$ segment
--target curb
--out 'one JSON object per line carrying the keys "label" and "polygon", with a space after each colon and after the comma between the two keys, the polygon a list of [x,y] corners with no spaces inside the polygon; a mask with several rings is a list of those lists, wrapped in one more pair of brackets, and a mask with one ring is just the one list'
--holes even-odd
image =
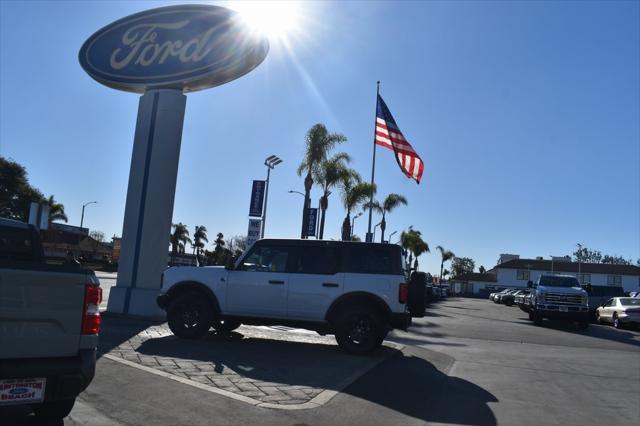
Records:
{"label": "curb", "polygon": [[327,403],[348,386],[377,366],[383,362],[402,353],[405,345],[389,341],[383,344],[388,347],[391,347],[397,351],[393,352],[358,370],[337,384],[334,389],[326,389],[309,401],[301,404],[276,404],[264,402],[215,387],[207,385],[185,378],[150,367],[145,366],[107,353],[101,356],[116,362],[187,385],[254,406],[271,409],[288,410],[301,410],[318,408]]}

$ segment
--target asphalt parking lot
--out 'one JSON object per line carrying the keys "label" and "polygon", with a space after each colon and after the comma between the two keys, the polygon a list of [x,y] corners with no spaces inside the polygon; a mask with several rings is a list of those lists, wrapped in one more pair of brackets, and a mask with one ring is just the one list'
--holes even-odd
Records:
{"label": "asphalt parking lot", "polygon": [[[65,425],[192,424],[365,425],[464,424],[580,425],[584,424],[631,425],[640,422],[640,332],[598,325],[580,331],[574,324],[545,322],[544,327],[535,327],[517,307],[505,307],[486,300],[453,298],[431,305],[425,318],[416,320],[409,333],[395,332],[388,338],[397,345],[388,344],[374,359],[344,356],[330,339],[298,330],[258,327],[241,327],[235,337],[223,338],[213,335],[198,343],[180,341],[165,333],[163,324],[105,319],[106,326],[96,379],[80,397]],[[248,400],[210,391],[217,379],[229,393],[249,395]],[[278,402],[278,394],[283,405],[297,405],[297,410],[259,405],[263,402]],[[317,405],[301,406],[326,390],[330,395]],[[33,424],[33,418],[15,418],[15,424]]]}

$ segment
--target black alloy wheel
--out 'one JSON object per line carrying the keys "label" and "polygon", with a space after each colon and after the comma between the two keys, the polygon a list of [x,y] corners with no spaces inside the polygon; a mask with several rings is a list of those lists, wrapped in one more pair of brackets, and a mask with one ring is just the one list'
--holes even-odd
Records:
{"label": "black alloy wheel", "polygon": [[198,339],[204,336],[208,332],[213,320],[213,311],[209,302],[200,294],[196,292],[191,292],[180,296],[170,303],[167,313],[167,320],[170,330],[177,336],[184,339]]}
{"label": "black alloy wheel", "polygon": [[348,353],[360,355],[365,355],[370,353],[380,346],[384,337],[384,327],[380,316],[376,310],[368,307],[361,307],[346,310],[338,316],[336,323],[336,331],[335,336],[339,346]]}

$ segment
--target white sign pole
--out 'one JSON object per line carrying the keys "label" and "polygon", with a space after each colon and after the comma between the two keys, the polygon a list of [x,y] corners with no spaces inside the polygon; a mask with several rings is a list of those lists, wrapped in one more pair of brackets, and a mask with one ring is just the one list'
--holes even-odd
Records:
{"label": "white sign pole", "polygon": [[117,285],[111,290],[108,305],[108,312],[160,317],[163,313],[155,302],[160,286],[161,273],[167,268],[169,239],[172,218],[186,97],[180,90],[160,89],[148,91],[140,97],[126,203],[121,250],[119,261]]}

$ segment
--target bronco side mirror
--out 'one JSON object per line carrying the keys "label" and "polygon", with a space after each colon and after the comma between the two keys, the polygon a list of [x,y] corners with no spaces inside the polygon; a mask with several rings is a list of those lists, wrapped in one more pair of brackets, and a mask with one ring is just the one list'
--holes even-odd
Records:
{"label": "bronco side mirror", "polygon": [[534,286],[533,282],[530,279],[527,283],[527,287],[529,288],[533,288]]}

